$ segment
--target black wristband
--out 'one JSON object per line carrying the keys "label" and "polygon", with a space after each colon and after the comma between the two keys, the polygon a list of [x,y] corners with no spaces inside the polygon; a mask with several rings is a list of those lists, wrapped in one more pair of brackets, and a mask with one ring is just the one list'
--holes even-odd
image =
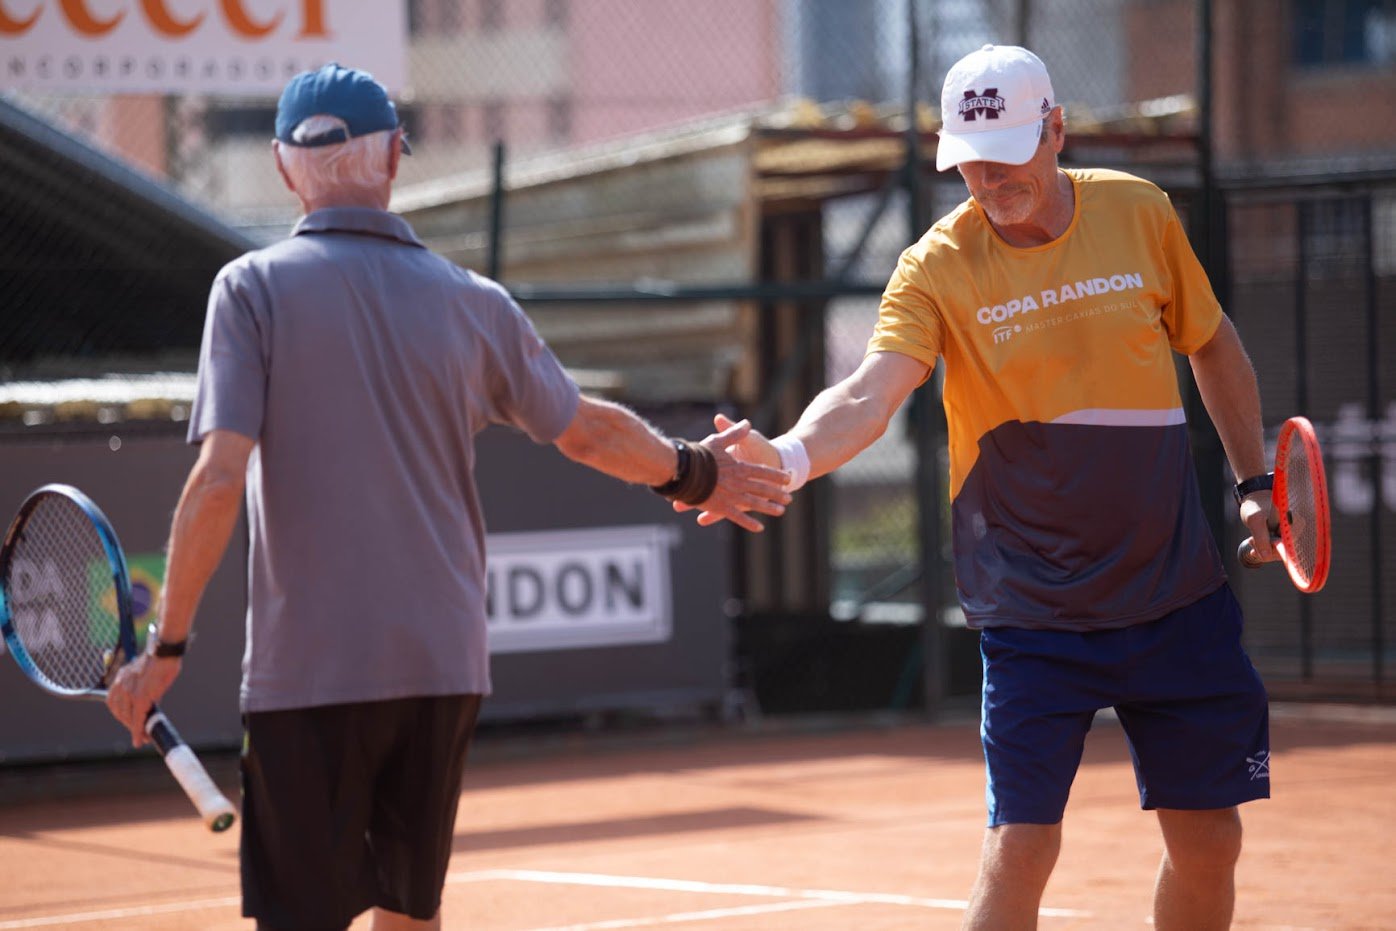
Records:
{"label": "black wristband", "polygon": [[716,487],[718,479],[718,467],[714,454],[701,444],[691,444],[681,438],[672,440],[678,453],[678,462],[675,477],[665,484],[651,487],[654,492],[670,500],[676,500],[689,505],[697,505],[707,500]]}
{"label": "black wristband", "polygon": [[718,467],[715,455],[707,448],[699,444],[691,446],[692,456],[692,465],[689,482],[676,494],[677,499],[683,503],[696,506],[707,500],[712,494],[718,483]]}
{"label": "black wristband", "polygon": [[147,636],[149,651],[153,656],[160,658],[177,658],[182,657],[186,654],[188,646],[188,638],[178,641],[166,641],[160,638],[158,630],[152,622],[148,629]]}
{"label": "black wristband", "polygon": [[1233,493],[1238,507],[1246,497],[1258,491],[1273,489],[1274,473],[1266,473],[1245,479],[1233,486]]}
{"label": "black wristband", "polygon": [[683,439],[675,439],[671,441],[677,453],[677,462],[674,477],[664,484],[651,486],[651,490],[660,495],[672,499],[677,491],[688,477],[691,470],[691,454],[689,445]]}

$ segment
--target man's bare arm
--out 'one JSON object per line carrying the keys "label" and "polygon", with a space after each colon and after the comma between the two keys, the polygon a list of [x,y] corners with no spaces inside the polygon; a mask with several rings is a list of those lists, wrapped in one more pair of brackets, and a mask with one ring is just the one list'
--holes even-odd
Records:
{"label": "man's bare arm", "polygon": [[207,585],[222,559],[232,535],[243,500],[247,463],[255,441],[228,430],[214,430],[201,443],[199,458],[189,474],[174,515],[169,543],[168,564],[160,614],[161,638],[171,642],[185,639],[190,632],[197,607]]}
{"label": "man's bare arm", "polygon": [[[159,608],[159,637],[167,643],[188,639],[197,607],[206,587],[227,549],[241,506],[247,463],[255,441],[231,431],[215,430],[202,441],[199,456],[188,477],[175,512],[168,549],[166,579]],[[159,701],[174,683],[183,664],[176,658],[156,658],[147,651],[120,669],[108,693],[107,704],[113,715],[130,730],[133,747],[148,741],[143,727],[151,705]]]}
{"label": "man's bare arm", "polygon": [[[1188,357],[1201,397],[1220,438],[1235,477],[1239,481],[1268,471],[1265,456],[1261,408],[1255,372],[1236,331],[1229,319],[1223,318],[1211,340]],[[1270,541],[1269,524],[1271,505],[1268,491],[1249,496],[1242,505],[1241,516],[1252,536],[1257,555],[1266,560],[1277,558]]]}
{"label": "man's bare arm", "polygon": [[[853,374],[817,395],[785,437],[797,439],[803,446],[810,462],[809,479],[835,471],[884,434],[890,419],[905,400],[930,374],[930,367],[912,357],[891,352],[869,354]],[[784,467],[780,454],[770,439],[753,430],[731,449],[738,458],[778,468]],[[705,509],[698,516],[699,525],[707,526],[718,522],[725,517]],[[727,430],[733,425],[731,420],[719,414],[714,420],[718,430]],[[676,504],[678,510],[689,509]]]}
{"label": "man's bare arm", "polygon": [[931,373],[926,364],[909,356],[891,352],[869,354],[853,374],[817,395],[788,433],[803,443],[810,459],[810,479],[835,471],[883,435],[892,417],[906,399]]}
{"label": "man's bare arm", "polygon": [[[621,480],[651,486],[661,485],[675,477],[678,459],[674,444],[633,412],[618,404],[582,395],[573,420],[554,443],[570,459]],[[742,442],[750,427],[744,422],[705,439],[702,444],[712,452],[718,467],[718,485],[702,506],[755,533],[763,526],[748,514],[749,510],[778,517],[790,499],[784,488],[786,473],[760,464],[739,461],[726,452],[727,447]]]}

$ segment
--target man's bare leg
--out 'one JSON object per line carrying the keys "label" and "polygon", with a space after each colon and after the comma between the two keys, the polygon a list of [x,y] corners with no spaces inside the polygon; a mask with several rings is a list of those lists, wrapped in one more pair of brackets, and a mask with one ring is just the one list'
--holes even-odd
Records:
{"label": "man's bare leg", "polygon": [[441,931],[441,915],[439,910],[433,918],[425,920],[414,919],[407,915],[390,911],[380,908],[374,908],[373,913],[372,931]]}
{"label": "man's bare leg", "polygon": [[979,870],[962,927],[968,931],[1030,931],[1037,927],[1038,911],[1043,892],[1059,854],[1061,842],[1061,823],[1052,825],[1012,824],[990,828],[986,831]]}
{"label": "man's bare leg", "polygon": [[1238,810],[1234,808],[1193,811],[1159,809],[1157,815],[1163,834],[1165,848],[1156,883],[1154,907],[1154,926],[1157,931],[1223,931],[1231,926],[1235,897],[1234,869],[1242,847],[1242,828]]}

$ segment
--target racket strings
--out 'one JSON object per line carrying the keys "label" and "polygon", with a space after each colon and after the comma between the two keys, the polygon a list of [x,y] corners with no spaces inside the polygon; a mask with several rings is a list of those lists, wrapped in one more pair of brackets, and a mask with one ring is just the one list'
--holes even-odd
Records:
{"label": "racket strings", "polygon": [[1318,520],[1314,470],[1303,442],[1292,442],[1286,452],[1284,463],[1286,478],[1285,510],[1289,533],[1286,545],[1294,565],[1306,579],[1313,579],[1318,562]]}
{"label": "racket strings", "polygon": [[105,550],[88,516],[70,500],[56,495],[45,497],[30,514],[14,547],[4,581],[15,631],[37,669],[54,684],[65,689],[92,689],[102,686],[109,656],[118,646],[120,626],[116,586]]}

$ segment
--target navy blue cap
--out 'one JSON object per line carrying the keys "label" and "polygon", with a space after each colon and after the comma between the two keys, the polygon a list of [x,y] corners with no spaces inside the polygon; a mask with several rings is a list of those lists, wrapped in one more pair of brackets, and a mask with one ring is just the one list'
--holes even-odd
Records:
{"label": "navy blue cap", "polygon": [[[285,144],[306,147],[315,147],[344,142],[350,138],[381,131],[396,129],[400,125],[396,109],[385,88],[368,73],[358,69],[346,68],[332,62],[314,71],[305,71],[292,78],[283,91],[278,103],[275,125],[275,138]],[[348,128],[348,139],[342,131],[335,131],[297,142],[293,137],[294,130],[305,120],[316,115],[329,115],[343,120]],[[404,137],[402,150],[408,155],[411,151]]]}

